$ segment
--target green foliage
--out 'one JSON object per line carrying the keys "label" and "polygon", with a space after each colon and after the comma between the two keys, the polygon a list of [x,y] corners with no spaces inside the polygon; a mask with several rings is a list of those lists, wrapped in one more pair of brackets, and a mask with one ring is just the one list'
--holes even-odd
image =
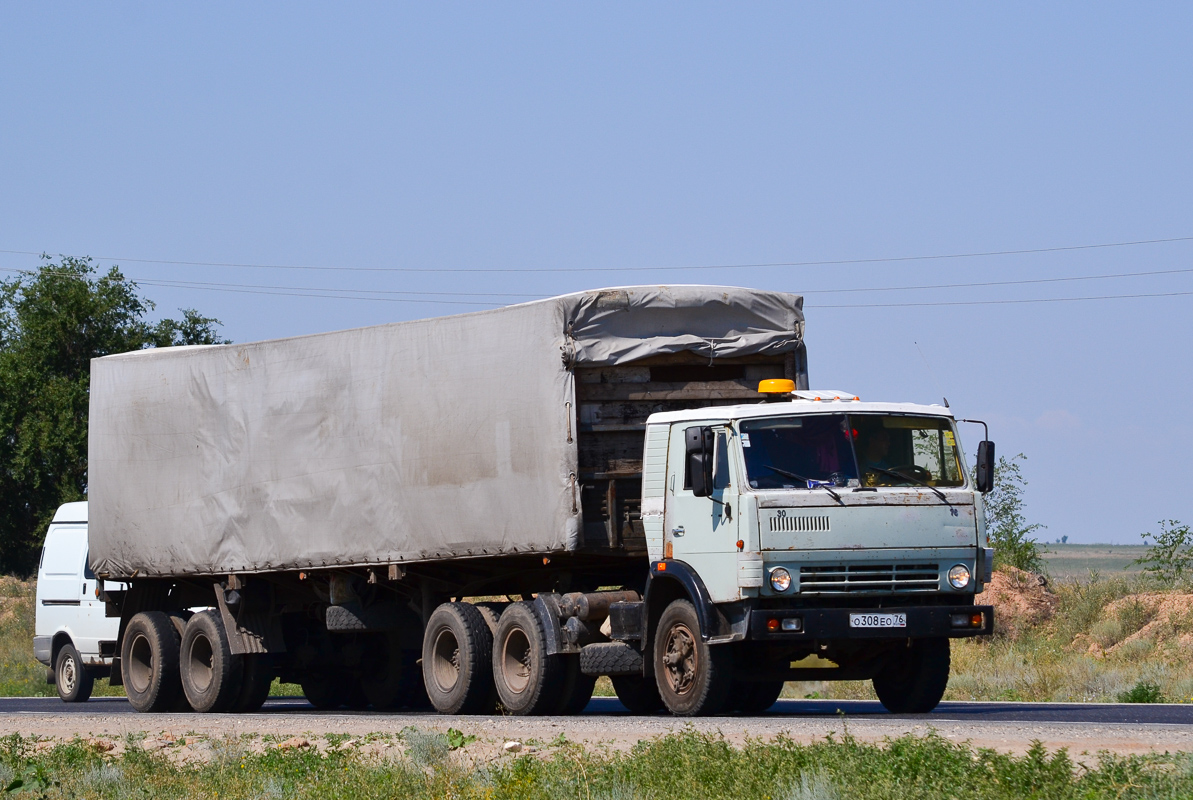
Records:
{"label": "green foliage", "polygon": [[1117,695],[1118,703],[1164,703],[1165,699],[1160,688],[1157,684],[1146,681],[1139,681],[1132,688]]}
{"label": "green foliage", "polygon": [[1079,765],[1063,750],[1052,753],[1037,742],[1022,756],[973,749],[931,733],[921,736],[908,735],[875,744],[845,736],[803,745],[783,736],[768,742],[750,740],[738,748],[717,735],[688,731],[638,743],[629,753],[567,745],[551,751],[514,757],[488,758],[490,745],[429,763],[410,758],[370,758],[352,749],[253,752],[250,740],[237,740],[234,746],[243,747],[239,759],[181,763],[164,752],[146,752],[131,742],[123,756],[102,755],[82,740],[36,750],[31,739],[19,739],[3,757],[3,774],[29,782],[52,797],[124,798],[129,797],[211,798],[293,797],[350,800],[369,798],[458,798],[462,800],[619,800],[666,797],[747,800],[862,800],[964,798],[971,800],[1071,799],[1188,797],[1193,789],[1193,757],[1181,753],[1138,756],[1083,756]]}
{"label": "green foliage", "polygon": [[0,571],[27,575],[33,570],[46,525],[59,504],[83,499],[86,493],[87,427],[90,359],[149,347],[221,343],[216,331],[219,321],[185,309],[181,320],[165,319],[152,324],[145,319],[154,307],[115,267],[100,275],[89,259],[64,257],[56,264],[47,259],[39,269],[0,283]]}
{"label": "green foliage", "polygon": [[1171,585],[1185,577],[1193,575],[1193,536],[1188,525],[1175,520],[1160,520],[1160,534],[1145,533],[1141,535],[1146,545],[1149,540],[1154,540],[1146,555],[1134,562],[1143,566],[1143,571],[1166,584]]}
{"label": "green foliage", "polygon": [[1024,498],[1027,482],[1022,473],[1020,463],[1027,458],[1021,453],[1010,459],[1000,456],[994,471],[994,487],[984,498],[986,528],[995,554],[995,567],[1007,565],[1034,572],[1044,572],[1043,549],[1034,536],[1035,531],[1046,527],[1038,523],[1028,523],[1023,512]]}
{"label": "green foliage", "polygon": [[446,734],[447,742],[451,750],[455,750],[464,747],[477,739],[476,735],[466,735],[458,729],[453,728],[449,728]]}

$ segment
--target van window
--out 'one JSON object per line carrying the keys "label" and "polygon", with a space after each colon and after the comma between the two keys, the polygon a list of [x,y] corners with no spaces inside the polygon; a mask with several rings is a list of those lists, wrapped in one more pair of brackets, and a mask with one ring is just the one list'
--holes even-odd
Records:
{"label": "van window", "polygon": [[87,551],[87,534],[85,526],[59,528],[51,531],[46,541],[42,569],[45,575],[78,575],[82,569],[85,555]]}

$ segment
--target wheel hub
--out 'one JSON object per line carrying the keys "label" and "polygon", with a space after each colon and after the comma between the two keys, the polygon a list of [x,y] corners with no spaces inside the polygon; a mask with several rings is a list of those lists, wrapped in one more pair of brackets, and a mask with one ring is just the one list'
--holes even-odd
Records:
{"label": "wheel hub", "polygon": [[669,629],[663,659],[665,678],[671,690],[677,695],[683,695],[690,691],[694,685],[698,667],[698,658],[694,635],[686,625],[678,624]]}

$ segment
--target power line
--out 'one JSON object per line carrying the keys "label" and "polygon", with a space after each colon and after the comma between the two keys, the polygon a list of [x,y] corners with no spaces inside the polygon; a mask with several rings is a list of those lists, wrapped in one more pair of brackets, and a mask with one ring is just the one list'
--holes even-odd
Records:
{"label": "power line", "polygon": [[997,305],[1048,303],[1125,299],[1188,296],[1193,295],[1193,291],[1129,294],[1071,297],[998,300],[920,302],[898,303],[850,304],[830,305],[817,305],[812,307],[817,309],[836,308],[888,308],[911,307],[951,306]]}
{"label": "power line", "polygon": [[[521,302],[548,297],[544,295],[472,292],[437,292],[370,290],[162,280],[156,279],[138,279],[129,277],[129,281],[139,285],[265,295],[325,299],[367,300],[393,302],[493,307],[502,306],[502,302],[426,299],[430,297],[488,297],[519,298]],[[878,292],[1006,286],[1193,273],[1193,268],[1095,275],[1003,281],[815,290],[803,291],[803,295],[840,293]],[[1063,298],[1046,298],[974,301],[932,301],[904,303],[826,304],[813,306],[817,308],[860,308],[968,305],[988,305],[1184,296],[1193,292],[1168,292],[1107,295]],[[0,272],[35,274],[32,270],[0,268]],[[73,278],[75,273],[51,273]]]}
{"label": "power line", "polygon": [[[182,266],[196,266],[259,269],[417,273],[532,273],[635,272],[821,266],[832,266],[978,258],[1077,251],[1193,241],[1193,236],[1176,237],[1053,247],[908,256],[806,261],[694,265],[682,266],[604,267],[494,268],[373,267],[329,266],[213,262],[96,256],[97,260],[105,261]],[[0,253],[8,254],[42,256],[44,252],[0,249]]]}

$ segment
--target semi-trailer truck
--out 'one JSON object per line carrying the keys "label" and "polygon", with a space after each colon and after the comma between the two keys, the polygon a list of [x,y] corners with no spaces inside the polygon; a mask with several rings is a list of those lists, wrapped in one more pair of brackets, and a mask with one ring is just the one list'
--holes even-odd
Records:
{"label": "semi-trailer truck", "polygon": [[446,714],[569,714],[586,707],[598,675],[609,675],[619,698],[632,711],[692,715],[765,710],[789,680],[868,679],[891,712],[928,712],[948,684],[950,639],[991,634],[994,609],[974,602],[992,567],[980,495],[991,487],[993,444],[983,441],[971,476],[952,414],[945,406],[865,401],[847,392],[809,390],[801,297],[734,287],[623,287],[585,292],[490,311],[256,343],[144,350],[92,361],[89,449],[90,555],[93,572],[121,588],[105,592],[107,614],[120,619],[112,674],[137,710],[247,711],[261,706],[275,677],[298,684],[315,707],[431,708]]}

